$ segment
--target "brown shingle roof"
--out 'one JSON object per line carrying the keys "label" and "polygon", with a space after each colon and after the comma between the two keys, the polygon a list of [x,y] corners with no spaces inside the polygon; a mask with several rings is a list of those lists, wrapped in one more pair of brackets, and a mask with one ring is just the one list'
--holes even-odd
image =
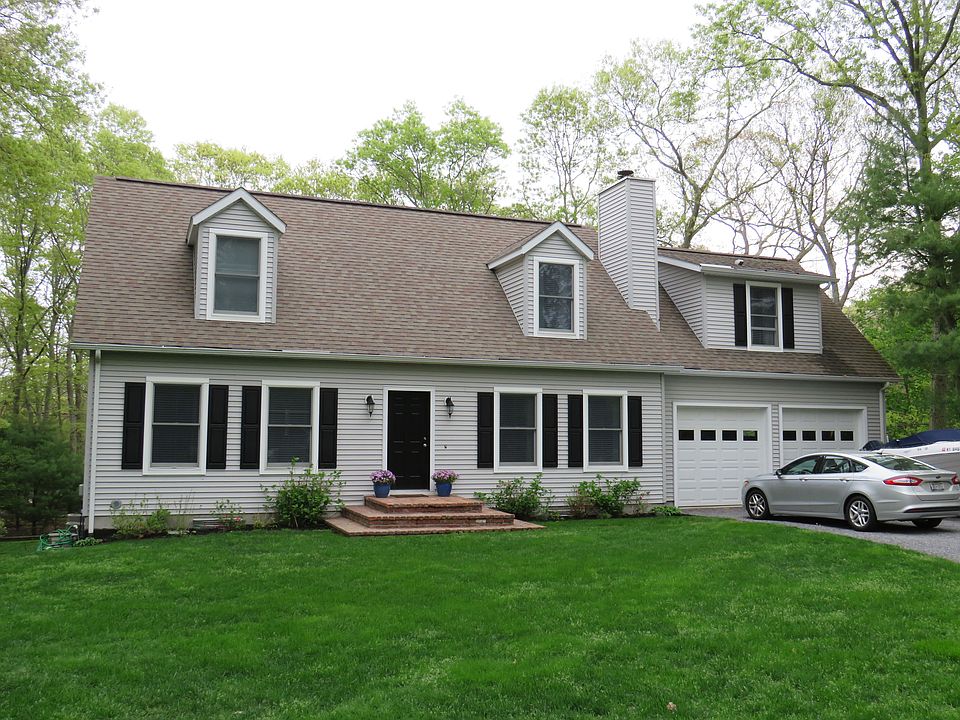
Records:
{"label": "brown shingle roof", "polygon": [[[701,250],[660,247],[657,252],[662,256],[697,264],[703,264],[720,265],[731,268],[740,268],[751,270],[770,271],[792,273],[800,275],[816,275],[806,270],[799,262],[793,259],[753,255],[740,255],[707,251]],[[736,265],[737,261],[742,261],[742,265]]]}
{"label": "brown shingle roof", "polygon": [[[629,309],[597,259],[588,263],[588,340],[577,340],[524,336],[494,273],[485,266],[496,250],[513,245],[550,224],[519,220],[260,193],[254,195],[288,224],[280,243],[277,323],[264,324],[195,320],[192,249],[183,241],[190,216],[227,194],[219,189],[98,177],[91,206],[73,337],[79,344],[187,347],[537,362],[680,366],[718,370],[894,377],[888,366],[832,302],[824,301],[824,344],[830,349],[822,355],[794,353],[757,353],[704,349],[665,293],[661,293],[662,327],[659,331],[646,313]],[[596,233],[591,228],[573,227],[573,231],[596,252]]]}

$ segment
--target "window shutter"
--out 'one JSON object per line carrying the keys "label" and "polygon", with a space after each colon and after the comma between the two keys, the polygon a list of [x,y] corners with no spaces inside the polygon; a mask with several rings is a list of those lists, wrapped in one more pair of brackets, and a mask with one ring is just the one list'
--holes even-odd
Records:
{"label": "window shutter", "polygon": [[208,421],[206,465],[207,469],[226,469],[227,424],[229,387],[225,385],[210,385],[209,389],[208,406]]}
{"label": "window shutter", "polygon": [[734,316],[735,336],[735,345],[738,347],[747,347],[747,310],[746,285],[741,283],[734,283],[733,288]]}
{"label": "window shutter", "polygon": [[492,392],[478,392],[477,397],[477,468],[492,468],[494,464],[493,452],[494,444],[494,420],[493,416],[494,396]]}
{"label": "window shutter", "polygon": [[243,386],[242,391],[241,432],[241,446],[240,469],[259,469],[260,459],[260,431],[262,390],[262,386]]}
{"label": "window shutter", "polygon": [[558,396],[554,394],[543,394],[542,399],[542,417],[543,428],[542,443],[542,467],[547,468],[558,468]]}
{"label": "window shutter", "polygon": [[320,388],[320,416],[318,469],[335,469],[337,465],[337,425],[338,403],[338,390],[334,388]]}
{"label": "window shutter", "polygon": [[142,382],[126,382],[124,388],[123,421],[121,463],[121,469],[143,469],[143,444],[144,432],[145,392],[146,384]]}
{"label": "window shutter", "polygon": [[793,288],[781,287],[781,309],[782,317],[783,349],[795,349],[794,309],[794,295]]}
{"label": "window shutter", "polygon": [[642,446],[642,398],[638,396],[630,396],[628,399],[628,467],[643,467]]}
{"label": "window shutter", "polygon": [[567,395],[568,411],[567,416],[568,424],[568,467],[583,467],[583,395]]}

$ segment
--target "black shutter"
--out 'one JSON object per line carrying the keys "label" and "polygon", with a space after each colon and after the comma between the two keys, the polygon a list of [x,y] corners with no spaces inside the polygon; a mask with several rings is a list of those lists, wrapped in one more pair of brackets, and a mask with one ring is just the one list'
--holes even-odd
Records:
{"label": "black shutter", "polygon": [[260,431],[262,390],[261,386],[243,386],[242,391],[241,432],[241,446],[240,469],[259,469],[260,459]]}
{"label": "black shutter", "polygon": [[794,313],[794,294],[792,288],[785,287],[781,287],[781,307],[782,315],[783,349],[795,349]]}
{"label": "black shutter", "polygon": [[638,396],[630,396],[628,399],[628,467],[643,467],[642,444],[642,398]]}
{"label": "black shutter", "polygon": [[494,464],[493,451],[494,441],[493,413],[494,397],[492,392],[478,392],[477,397],[477,468],[492,468]]}
{"label": "black shutter", "polygon": [[207,469],[226,469],[227,424],[229,387],[225,385],[210,385],[209,389],[208,404],[208,424],[206,465]]}
{"label": "black shutter", "polygon": [[739,347],[747,347],[747,307],[746,288],[745,284],[735,283],[733,287],[734,314],[735,336],[735,345]]}
{"label": "black shutter", "polygon": [[338,390],[334,388],[320,388],[320,414],[318,469],[335,469],[337,465],[337,425],[338,403]]}
{"label": "black shutter", "polygon": [[542,399],[542,416],[543,426],[542,449],[542,467],[547,468],[558,468],[558,396],[554,394],[543,394]]}
{"label": "black shutter", "polygon": [[143,469],[143,451],[145,400],[145,390],[146,384],[142,382],[126,382],[124,388],[123,421],[121,462],[121,469]]}
{"label": "black shutter", "polygon": [[568,467],[583,467],[583,395],[567,395],[568,411],[567,416],[568,424]]}

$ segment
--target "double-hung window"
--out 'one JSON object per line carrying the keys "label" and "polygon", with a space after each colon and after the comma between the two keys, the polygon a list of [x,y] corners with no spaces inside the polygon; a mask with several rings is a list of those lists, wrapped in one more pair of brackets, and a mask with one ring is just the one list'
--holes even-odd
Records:
{"label": "double-hung window", "polygon": [[266,433],[265,458],[267,466],[288,466],[293,460],[306,465],[313,463],[313,425],[316,390],[311,387],[296,387],[270,386],[268,390],[268,400],[266,410]]}
{"label": "double-hung window", "polygon": [[604,467],[619,468],[626,465],[625,433],[626,419],[626,393],[585,392],[585,407],[586,431],[584,435],[586,463],[586,467]]}
{"label": "double-hung window", "polygon": [[537,469],[540,465],[540,441],[541,396],[539,390],[510,390],[497,391],[496,415],[498,424],[496,437],[497,443],[496,455],[498,468],[526,468]]}
{"label": "double-hung window", "polygon": [[779,290],[776,286],[756,285],[750,284],[749,289],[750,346],[768,347],[775,348],[780,346],[779,309]]}
{"label": "double-hung window", "polygon": [[145,434],[144,451],[145,468],[164,472],[182,470],[201,472],[205,465],[206,413],[208,384],[206,380],[166,379],[148,381],[146,419],[150,430]]}
{"label": "double-hung window", "polygon": [[264,234],[224,231],[211,231],[213,261],[211,274],[212,298],[210,302],[212,316],[221,319],[262,320],[264,315],[264,248],[266,239]]}
{"label": "double-hung window", "polygon": [[576,272],[577,268],[576,262],[561,262],[537,258],[535,263],[537,312],[536,317],[538,332],[567,334],[576,332],[577,292]]}

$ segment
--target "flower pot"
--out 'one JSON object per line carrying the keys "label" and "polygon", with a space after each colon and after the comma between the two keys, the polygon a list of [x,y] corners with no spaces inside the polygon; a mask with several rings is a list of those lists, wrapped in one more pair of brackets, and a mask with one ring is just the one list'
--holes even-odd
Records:
{"label": "flower pot", "polygon": [[443,497],[447,497],[451,495],[452,489],[452,483],[448,482],[436,482],[436,491],[438,496]]}
{"label": "flower pot", "polygon": [[388,483],[374,483],[374,493],[377,498],[385,498],[389,496],[391,487]]}

